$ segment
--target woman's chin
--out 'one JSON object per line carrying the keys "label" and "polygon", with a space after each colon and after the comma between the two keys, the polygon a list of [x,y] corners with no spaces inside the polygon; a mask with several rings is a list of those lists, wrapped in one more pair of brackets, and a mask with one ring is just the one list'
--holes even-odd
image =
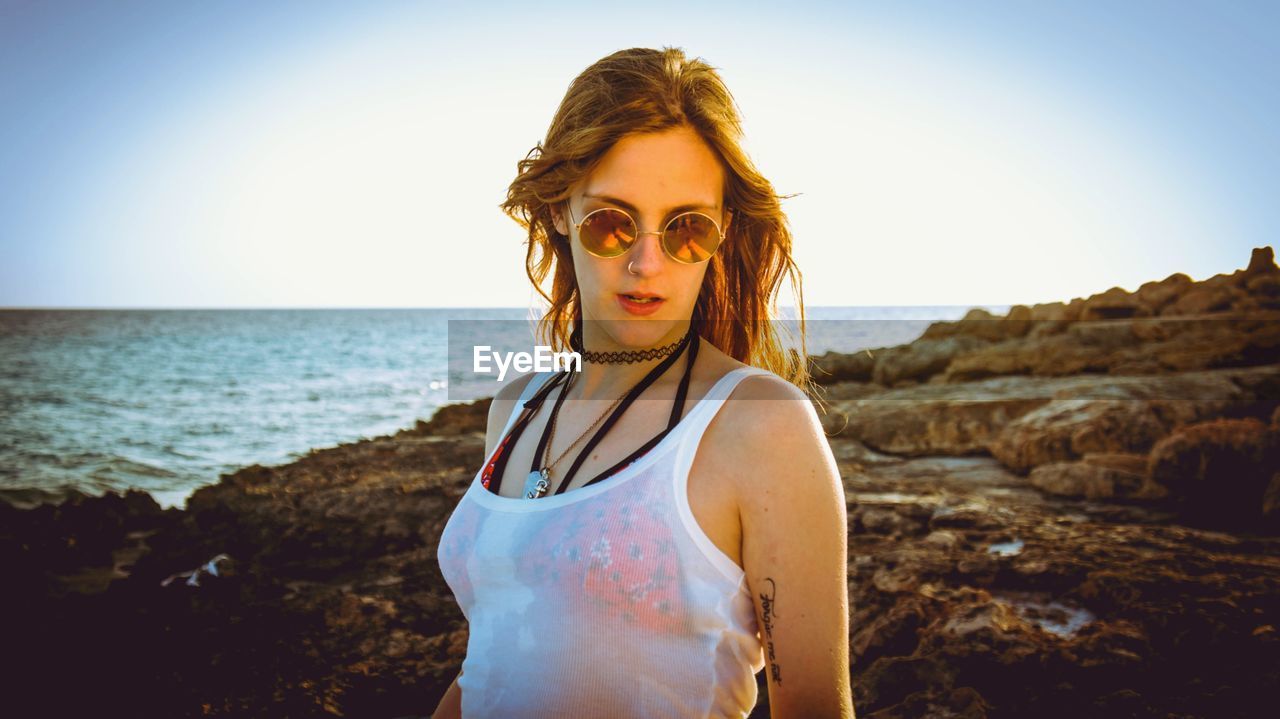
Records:
{"label": "woman's chin", "polygon": [[673,331],[675,323],[669,320],[653,319],[623,319],[601,323],[610,340],[620,348],[624,350],[650,348],[666,342],[669,334]]}

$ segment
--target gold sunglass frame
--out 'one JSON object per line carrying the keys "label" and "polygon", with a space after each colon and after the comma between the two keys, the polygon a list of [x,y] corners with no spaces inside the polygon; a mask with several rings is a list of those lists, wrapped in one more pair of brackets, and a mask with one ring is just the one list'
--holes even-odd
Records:
{"label": "gold sunglass frame", "polygon": [[[686,265],[695,265],[710,261],[724,244],[727,234],[716,220],[705,213],[696,211],[687,211],[674,216],[667,222],[662,231],[639,231],[639,224],[629,212],[617,207],[602,207],[587,213],[580,221],[574,221],[572,207],[566,202],[566,209],[573,228],[579,235],[579,242],[587,253],[602,259],[611,259],[624,256],[638,243],[641,236],[647,234],[658,234],[663,252],[674,261]],[[627,217],[636,229],[635,241],[622,252],[616,255],[601,255],[593,251],[581,242],[581,228],[590,217],[601,212],[618,212]],[[715,229],[719,239],[715,249],[703,260],[688,262],[673,255],[664,239],[669,229],[676,220],[687,215],[696,215],[707,219]]]}

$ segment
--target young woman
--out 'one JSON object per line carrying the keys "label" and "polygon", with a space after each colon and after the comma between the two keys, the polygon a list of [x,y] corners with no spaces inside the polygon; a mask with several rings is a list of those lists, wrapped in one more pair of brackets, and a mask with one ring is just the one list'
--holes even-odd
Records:
{"label": "young woman", "polygon": [[770,313],[783,279],[799,280],[779,199],[739,146],[740,125],[732,97],[712,67],[668,48],[621,50],[592,65],[573,81],[543,142],[522,162],[503,209],[528,229],[527,273],[550,304],[540,329],[556,350],[573,347],[584,354],[582,371],[527,375],[505,385],[491,405],[485,463],[448,521],[438,551],[441,569],[469,623],[467,656],[434,717],[743,717],[757,704],[756,672],[765,671],[772,717],[853,717],[848,660],[847,520],[842,484],[816,414],[803,389],[808,383],[803,353],[784,352]]}

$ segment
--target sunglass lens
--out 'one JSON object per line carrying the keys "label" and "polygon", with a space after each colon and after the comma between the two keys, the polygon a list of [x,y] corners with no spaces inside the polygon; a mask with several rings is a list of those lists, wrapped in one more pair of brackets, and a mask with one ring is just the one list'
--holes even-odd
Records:
{"label": "sunglass lens", "polygon": [[601,257],[614,257],[625,253],[636,240],[636,228],[628,215],[617,210],[605,209],[590,214],[583,222],[579,230],[581,242],[587,251]]}
{"label": "sunglass lens", "polygon": [[670,255],[678,261],[686,263],[699,263],[707,260],[716,252],[721,240],[720,235],[713,221],[707,216],[696,213],[688,213],[673,219],[664,236],[664,243]]}

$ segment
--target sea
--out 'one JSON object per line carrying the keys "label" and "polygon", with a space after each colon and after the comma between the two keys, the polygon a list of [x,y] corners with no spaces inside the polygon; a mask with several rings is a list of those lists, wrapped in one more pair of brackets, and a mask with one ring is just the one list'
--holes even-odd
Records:
{"label": "sea", "polygon": [[[245,466],[286,464],[312,450],[394,433],[432,415],[441,405],[491,395],[494,386],[458,370],[461,343],[448,340],[462,328],[532,327],[529,309],[0,309],[0,500],[22,507],[61,501],[71,489],[93,495],[137,489],[149,492],[161,506],[183,508],[191,492]],[[806,351],[813,356],[829,351],[851,352],[911,342],[934,321],[960,319],[972,306],[806,307]],[[997,315],[1009,307],[982,306]]]}

